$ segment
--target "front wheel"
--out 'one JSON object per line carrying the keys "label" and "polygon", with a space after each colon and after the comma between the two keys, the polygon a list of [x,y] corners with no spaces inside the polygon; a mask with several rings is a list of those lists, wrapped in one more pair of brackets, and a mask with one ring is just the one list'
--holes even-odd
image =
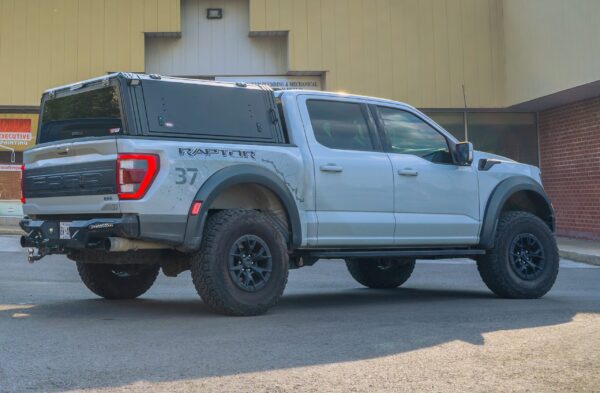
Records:
{"label": "front wheel", "polygon": [[355,280],[366,287],[380,289],[395,288],[406,282],[413,272],[415,265],[415,259],[376,258],[368,258],[366,259],[347,259],[346,262],[347,269]]}
{"label": "front wheel", "polygon": [[198,293],[211,310],[221,314],[243,316],[262,314],[277,303],[283,292],[287,282],[289,257],[285,240],[281,233],[267,216],[255,210],[230,209],[217,212],[210,216],[205,228],[201,250],[192,256],[190,265],[194,284]]}
{"label": "front wheel", "polygon": [[491,291],[501,297],[510,298],[539,298],[548,292],[552,287],[556,279],[559,268],[559,255],[556,241],[549,227],[538,217],[526,212],[513,212],[503,213],[498,223],[494,247],[485,256],[478,258],[477,263],[478,270],[484,282]]}

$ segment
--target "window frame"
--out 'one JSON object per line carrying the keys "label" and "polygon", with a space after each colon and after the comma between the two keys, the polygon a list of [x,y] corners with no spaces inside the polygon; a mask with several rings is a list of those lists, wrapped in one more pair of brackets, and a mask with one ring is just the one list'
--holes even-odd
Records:
{"label": "window frame", "polygon": [[[369,104],[359,100],[343,99],[336,99],[332,97],[327,97],[323,98],[316,96],[311,96],[303,100],[314,140],[322,147],[330,150],[356,152],[385,152],[376,122],[372,114],[369,109]],[[358,105],[367,126],[367,131],[371,140],[372,145],[372,149],[346,149],[327,146],[320,142],[317,137],[313,126],[311,114],[309,108],[309,101],[322,101],[335,103],[352,104]]]}
{"label": "window frame", "polygon": [[[372,113],[375,120],[380,138],[385,152],[389,154],[401,154],[415,156],[433,164],[442,165],[450,165],[457,166],[457,164],[454,152],[454,147],[456,142],[443,132],[438,129],[435,124],[430,121],[424,116],[418,112],[394,106],[377,103],[378,104],[370,104],[369,109]],[[392,150],[389,138],[386,133],[385,126],[381,113],[379,110],[380,107],[383,108],[401,111],[413,115],[428,125],[436,132],[442,136],[446,142],[452,162],[438,162],[430,161],[414,154],[406,153],[399,153]]]}

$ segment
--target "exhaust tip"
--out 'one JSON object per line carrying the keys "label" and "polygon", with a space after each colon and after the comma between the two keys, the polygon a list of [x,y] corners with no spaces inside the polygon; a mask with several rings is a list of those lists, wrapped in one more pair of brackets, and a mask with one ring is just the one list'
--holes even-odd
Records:
{"label": "exhaust tip", "polygon": [[103,247],[105,251],[110,251],[112,246],[111,238],[105,238],[103,242]]}

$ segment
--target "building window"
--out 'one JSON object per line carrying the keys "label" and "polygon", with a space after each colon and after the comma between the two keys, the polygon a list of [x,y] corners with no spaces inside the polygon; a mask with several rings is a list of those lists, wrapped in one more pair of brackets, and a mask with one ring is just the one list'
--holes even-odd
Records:
{"label": "building window", "polygon": [[464,112],[433,112],[431,113],[427,113],[427,115],[446,130],[452,134],[456,138],[460,141],[464,141],[465,139]]}
{"label": "building window", "polygon": [[473,143],[475,149],[507,157],[526,164],[539,165],[536,115],[532,113],[480,112],[470,112],[466,113],[467,129],[467,135],[465,135],[464,126],[465,116],[463,111],[449,112],[425,111],[431,118],[452,134],[459,140],[467,140]]}
{"label": "building window", "polygon": [[538,165],[538,151],[536,117],[534,113],[469,113],[467,117],[468,119],[468,137],[476,149],[504,156],[526,164]]}

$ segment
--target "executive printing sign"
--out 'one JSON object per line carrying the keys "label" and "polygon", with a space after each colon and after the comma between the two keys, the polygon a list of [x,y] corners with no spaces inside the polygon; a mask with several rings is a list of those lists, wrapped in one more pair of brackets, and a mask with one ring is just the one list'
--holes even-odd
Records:
{"label": "executive printing sign", "polygon": [[38,113],[0,113],[0,216],[18,216],[22,215],[21,204],[19,200],[21,193],[20,189],[21,177],[21,169],[22,151],[35,145],[38,119]]}
{"label": "executive printing sign", "polygon": [[267,85],[274,89],[283,90],[297,89],[304,90],[321,90],[321,76],[224,76],[222,77],[215,77],[215,80],[219,81],[234,82],[242,82],[246,83]]}
{"label": "executive printing sign", "polygon": [[29,147],[33,139],[32,130],[32,119],[28,118],[0,118],[0,145],[11,147],[16,150],[21,146],[21,149]]}

